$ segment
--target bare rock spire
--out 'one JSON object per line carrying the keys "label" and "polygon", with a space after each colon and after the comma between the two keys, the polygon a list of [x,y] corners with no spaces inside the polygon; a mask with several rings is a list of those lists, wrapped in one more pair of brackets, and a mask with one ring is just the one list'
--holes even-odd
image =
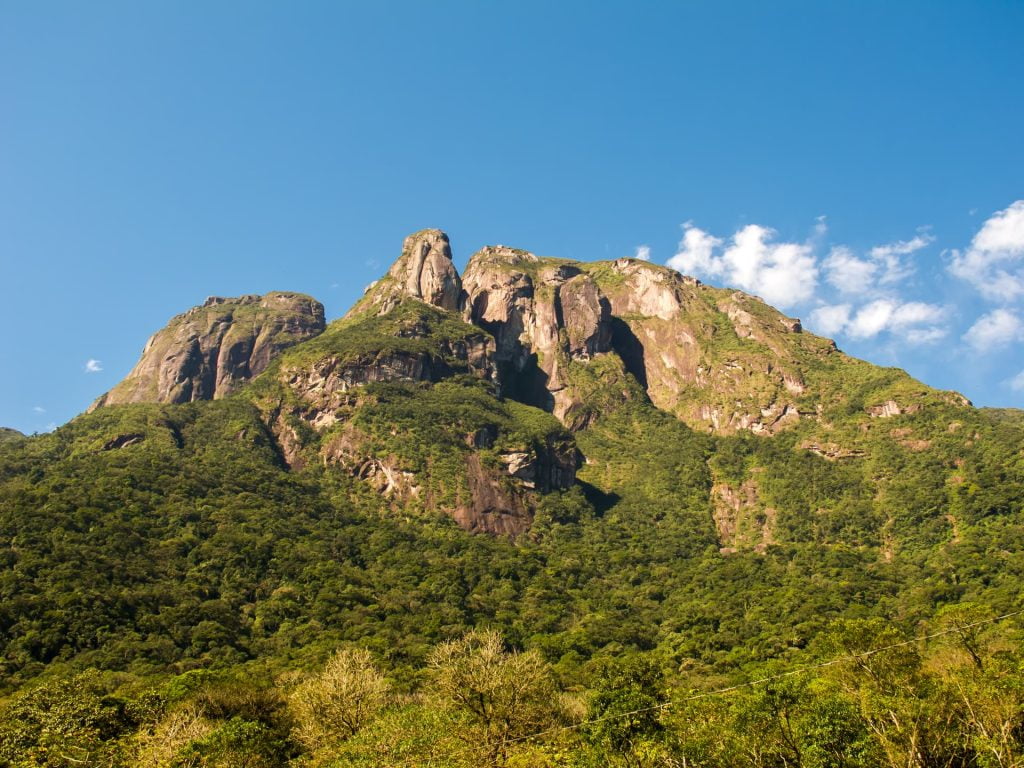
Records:
{"label": "bare rock spire", "polygon": [[350,315],[363,314],[368,311],[378,314],[386,314],[405,298],[413,298],[449,311],[459,311],[462,294],[462,282],[453,262],[448,236],[443,231],[436,229],[425,229],[412,234],[405,238],[401,254],[389,270],[386,276],[369,287],[363,299],[350,311]]}

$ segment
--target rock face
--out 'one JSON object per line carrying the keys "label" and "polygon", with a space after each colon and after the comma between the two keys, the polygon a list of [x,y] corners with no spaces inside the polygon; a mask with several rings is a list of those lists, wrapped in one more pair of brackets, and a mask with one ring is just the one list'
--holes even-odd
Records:
{"label": "rock face", "polygon": [[[540,495],[572,487],[580,460],[573,435],[630,402],[667,411],[694,428],[725,435],[743,430],[764,436],[800,426],[801,447],[833,461],[861,456],[849,437],[835,433],[830,418],[861,414],[860,431],[893,424],[905,448],[924,451],[927,442],[915,439],[898,420],[939,400],[954,405],[955,396],[936,393],[903,375],[845,357],[831,341],[803,332],[800,322],[741,292],[714,288],[664,267],[633,259],[585,263],[544,257],[505,246],[487,246],[472,256],[462,279],[455,268],[447,235],[431,228],[406,237],[400,256],[345,317],[325,329],[322,306],[307,296],[279,293],[230,299],[214,298],[180,316],[151,338],[135,370],[94,406],[141,401],[175,403],[224,397],[276,361],[273,371],[240,394],[256,407],[283,464],[296,471],[311,463],[343,471],[394,501],[397,511],[417,509],[447,514],[468,530],[515,537],[529,530]],[[722,550],[763,549],[774,541],[775,511],[760,501],[756,477],[737,483],[717,482],[710,495]],[[144,438],[128,432],[105,444],[104,450],[131,448]],[[522,406],[522,402],[548,411],[555,419]]]}
{"label": "rock face", "polygon": [[574,372],[605,355],[617,359],[636,378],[654,404],[696,427],[722,433],[747,430],[768,435],[797,422],[801,415],[796,399],[805,389],[801,368],[789,338],[801,334],[799,321],[779,314],[756,299],[737,292],[712,289],[673,270],[633,259],[588,263],[539,258],[528,252],[500,246],[485,248],[471,258],[464,277],[464,317],[494,334],[502,391],[515,398],[547,409],[573,429],[587,426],[585,401],[591,394],[575,382]]}
{"label": "rock face", "polygon": [[573,442],[565,440],[548,440],[545,444],[529,446],[523,450],[501,453],[498,457],[505,471],[485,465],[479,453],[470,453],[467,457],[467,477],[470,494],[468,500],[452,510],[452,518],[467,531],[514,537],[520,536],[529,530],[534,518],[535,494],[567,489],[575,483],[578,453]]}
{"label": "rock face", "polygon": [[592,278],[575,263],[541,259],[526,251],[497,246],[482,249],[470,259],[463,282],[465,292],[464,315],[467,320],[487,330],[495,337],[496,349],[495,355],[503,388],[512,396],[551,411],[564,423],[576,406],[580,405],[578,394],[573,390],[567,368],[572,360],[586,361],[611,349],[612,330],[609,304]]}
{"label": "rock face", "polygon": [[835,348],[814,337],[802,337],[799,320],[785,317],[756,298],[739,292],[711,288],[667,268],[632,259],[619,259],[607,265],[601,285],[617,321],[614,346],[646,389],[651,401],[694,427],[722,433],[744,430],[769,435],[798,421],[801,413],[796,399],[805,389],[800,358],[806,351],[818,356],[833,353]]}
{"label": "rock face", "polygon": [[461,454],[465,492],[454,505],[444,502],[430,478],[408,471],[400,457],[377,450],[372,438],[350,425],[334,433],[320,451],[325,465],[338,467],[365,482],[400,507],[415,504],[447,513],[466,531],[514,538],[527,532],[533,522],[536,494],[567,489],[575,483],[578,454],[573,441],[564,439],[549,439],[541,443],[522,446],[522,450],[498,453],[498,464],[484,459],[484,454],[499,437],[496,429],[483,430],[487,435],[469,435],[465,444],[472,449]]}
{"label": "rock face", "polygon": [[280,376],[297,400],[291,412],[318,430],[335,424],[337,410],[349,402],[349,391],[366,384],[401,381],[412,382],[437,382],[461,372],[468,372],[487,380],[493,375],[490,339],[483,334],[461,339],[442,340],[435,351],[376,350],[351,358],[331,355],[305,366],[283,366]]}
{"label": "rock face", "polygon": [[778,514],[776,510],[767,505],[761,500],[756,478],[750,477],[737,487],[724,482],[714,483],[711,492],[713,518],[718,536],[721,554],[730,554],[746,549],[762,553],[775,542],[775,533]]}
{"label": "rock face", "polygon": [[405,298],[413,298],[449,311],[459,311],[462,294],[462,285],[458,272],[454,266],[448,237],[444,232],[436,229],[426,229],[410,235],[405,239],[400,257],[394,263],[387,274],[368,288],[365,296],[350,312],[348,316],[369,312],[386,314]]}
{"label": "rock face", "polygon": [[323,305],[303,294],[275,292],[263,296],[249,295],[236,298],[211,297],[202,305],[172,319],[168,325],[149,339],[137,364],[125,379],[95,402],[92,408],[121,403],[140,402],[178,403],[221,398],[235,391],[251,378],[261,373],[282,350],[320,334],[325,328]]}

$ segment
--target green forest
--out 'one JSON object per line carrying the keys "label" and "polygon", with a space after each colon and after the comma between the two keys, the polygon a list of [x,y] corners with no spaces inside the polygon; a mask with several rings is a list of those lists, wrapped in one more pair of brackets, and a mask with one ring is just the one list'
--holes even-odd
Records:
{"label": "green forest", "polygon": [[[1020,617],[970,626],[1019,609],[1024,546],[1018,421],[982,413],[972,428],[991,432],[956,460],[876,446],[870,459],[834,463],[780,439],[703,436],[641,402],[622,407],[576,437],[589,462],[577,487],[542,496],[529,535],[516,540],[468,534],[441,513],[395,506],[354,477],[315,464],[297,473],[284,469],[257,408],[241,398],[179,406],[135,405],[98,410],[48,435],[8,442],[0,451],[3,563],[0,606],[6,696],[0,728],[0,760],[10,766],[516,765],[1019,766],[1024,722]],[[366,392],[387,425],[401,425],[407,455],[423,462],[445,446],[438,423],[462,435],[488,423],[507,430],[515,412],[472,405],[480,383],[463,380],[437,385],[371,385]],[[753,472],[779,515],[773,543],[764,548],[721,553],[708,509],[712,478],[740,480]],[[813,669],[725,693],[693,696],[807,668]],[[532,411],[533,426],[514,439],[543,433],[544,414]],[[856,654],[910,640],[896,649],[862,658]],[[955,485],[945,480],[949,466],[963,475]],[[876,499],[884,476],[884,507]]]}
{"label": "green forest", "polygon": [[[982,768],[1024,765],[1024,601],[1024,420],[1018,412],[977,410],[931,390],[891,419],[867,417],[865,407],[912,388],[908,376],[854,361],[816,375],[829,380],[831,398],[818,416],[771,436],[700,431],[652,404],[641,381],[617,355],[556,359],[582,403],[572,432],[547,411],[506,396],[472,349],[495,344],[491,335],[423,302],[405,302],[381,316],[354,316],[282,354],[250,385],[227,398],[182,404],[136,403],[97,408],[50,433],[0,442],[0,766],[206,768],[281,766],[681,766]],[[508,536],[469,532],[454,517],[484,492],[528,523]],[[820,339],[806,347],[830,355]],[[752,356],[759,347],[732,339]]]}

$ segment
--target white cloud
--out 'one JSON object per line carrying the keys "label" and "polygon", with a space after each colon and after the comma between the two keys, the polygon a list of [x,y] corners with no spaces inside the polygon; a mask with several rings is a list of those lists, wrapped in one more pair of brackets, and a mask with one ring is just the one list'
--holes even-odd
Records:
{"label": "white cloud", "polygon": [[948,328],[938,327],[931,327],[929,328],[912,328],[905,331],[904,338],[909,344],[920,345],[934,343],[948,336],[949,332]]}
{"label": "white cloud", "polygon": [[855,339],[871,339],[884,332],[914,344],[933,342],[944,337],[949,332],[942,326],[949,312],[944,307],[920,302],[904,302],[893,299],[877,299],[854,311],[850,304],[824,305],[817,308],[810,315],[808,326],[813,330],[828,336],[844,333]]}
{"label": "white cloud", "polygon": [[46,413],[46,409],[40,406],[33,406],[32,411],[38,414]]}
{"label": "white cloud", "polygon": [[85,372],[91,373],[101,372],[103,369],[100,361],[95,359],[89,359],[86,363],[84,367]]}
{"label": "white cloud", "polygon": [[813,310],[809,319],[808,326],[817,332],[826,336],[834,336],[841,332],[850,320],[851,304],[840,304],[838,305],[824,305]]}
{"label": "white cloud", "polygon": [[774,243],[775,231],[758,225],[747,225],[734,234],[728,247],[721,251],[723,241],[688,223],[677,253],[668,262],[669,266],[685,273],[714,278],[721,278],[728,284],[758,295],[771,304],[781,307],[787,307],[811,298],[816,287],[818,270],[812,246],[806,243]]}
{"label": "white cloud", "polygon": [[651,248],[647,245],[640,245],[636,247],[634,258],[644,261],[649,261],[651,257]]}
{"label": "white cloud", "polygon": [[1024,391],[1024,370],[1023,370],[1012,378],[1009,382],[1011,388],[1016,391]]}
{"label": "white cloud", "polygon": [[946,309],[941,306],[913,301],[900,304],[894,309],[892,320],[892,327],[898,330],[924,324],[932,324],[939,323],[945,320],[948,314]]}
{"label": "white cloud", "polygon": [[870,260],[857,257],[852,250],[844,246],[840,246],[832,249],[824,264],[827,281],[842,292],[849,294],[857,294],[866,292],[872,287],[875,274],[878,270],[878,265]]}
{"label": "white cloud", "polygon": [[[806,242],[775,242],[776,231],[756,224],[744,226],[727,239],[719,238],[687,221],[677,252],[667,263],[679,271],[711,279],[757,294],[774,306],[786,308],[814,299],[817,306],[809,312],[808,327],[827,336],[842,334],[865,341],[884,334],[909,344],[932,343],[948,335],[949,308],[903,298],[895,286],[914,272],[911,256],[935,241],[931,235],[921,229],[913,238],[878,245],[861,254],[843,245],[833,247],[819,263],[819,254],[826,246],[827,227],[823,216],[819,218]],[[828,293],[818,295],[818,274],[839,293],[830,302]]]}
{"label": "white cloud", "polygon": [[860,308],[847,326],[846,332],[854,338],[861,339],[871,338],[876,336],[888,327],[893,317],[895,309],[895,303],[889,300],[881,299],[872,302]]}
{"label": "white cloud", "polygon": [[872,248],[869,253],[870,259],[880,267],[879,282],[884,285],[900,282],[913,273],[914,269],[912,265],[907,263],[902,257],[911,255],[932,243],[935,239],[930,234],[922,233],[907,241],[898,241]]}
{"label": "white cloud", "polygon": [[963,340],[976,350],[982,352],[1001,347],[1015,342],[1024,341],[1024,323],[1016,313],[1005,309],[996,309],[980,317],[963,335]]}
{"label": "white cloud", "polygon": [[864,294],[874,291],[880,286],[892,285],[905,279],[914,272],[914,267],[904,257],[911,255],[933,242],[934,237],[922,233],[907,241],[898,241],[871,248],[866,257],[857,256],[849,247],[842,246],[834,247],[823,264],[827,281],[845,294]]}
{"label": "white cloud", "polygon": [[988,298],[1001,301],[1011,301],[1024,296],[1024,218],[1024,200],[1018,200],[1005,209],[994,214],[983,224],[966,251],[954,251],[949,268],[953,274],[971,284]]}
{"label": "white cloud", "polygon": [[667,261],[669,266],[685,274],[694,275],[721,276],[720,263],[714,255],[714,251],[722,244],[722,240],[711,235],[688,222],[684,226],[684,235],[679,245],[679,251]]}

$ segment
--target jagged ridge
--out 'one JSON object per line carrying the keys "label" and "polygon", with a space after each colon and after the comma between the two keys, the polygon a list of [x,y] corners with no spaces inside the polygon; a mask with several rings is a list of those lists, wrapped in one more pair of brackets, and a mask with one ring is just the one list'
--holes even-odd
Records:
{"label": "jagged ridge", "polygon": [[[794,432],[801,447],[834,461],[865,455],[861,447],[876,419],[968,404],[956,394],[936,392],[894,369],[881,369],[842,354],[831,341],[804,332],[798,321],[741,292],[714,288],[669,269],[633,259],[584,262],[539,257],[525,250],[488,246],[471,256],[463,277],[455,268],[447,234],[429,228],[406,237],[400,256],[345,317],[324,330],[321,305],[295,293],[213,300],[180,316],[151,339],[135,371],[97,404],[135,401],[180,402],[223,397],[257,376],[242,396],[256,404],[277,445],[281,460],[295,471],[313,465],[338,468],[365,482],[398,506],[448,514],[469,530],[521,536],[529,527],[540,495],[574,485],[580,454],[568,432],[582,432],[621,409],[643,406],[667,412],[695,429],[723,435],[745,432],[764,435]],[[738,539],[737,516],[756,505],[756,478],[732,485],[718,481],[710,493],[720,543],[730,548]],[[436,424],[428,434],[411,414],[413,401]],[[546,410],[561,422],[545,421],[514,403]],[[428,459],[408,447],[426,441],[438,449]]]}

